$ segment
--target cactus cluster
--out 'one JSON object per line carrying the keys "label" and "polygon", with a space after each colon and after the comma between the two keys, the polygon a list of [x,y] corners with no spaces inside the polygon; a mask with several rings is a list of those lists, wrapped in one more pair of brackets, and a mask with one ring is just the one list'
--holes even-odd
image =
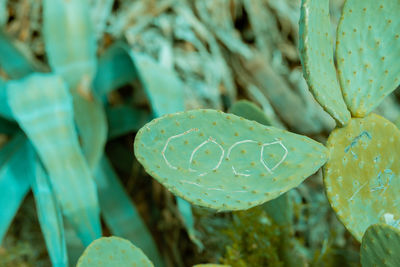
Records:
{"label": "cactus cluster", "polygon": [[400,134],[395,125],[381,117],[370,113],[400,82],[400,64],[395,62],[400,55],[399,23],[400,2],[388,0],[376,1],[347,0],[344,6],[336,37],[336,69],[334,61],[334,53],[329,14],[329,0],[302,0],[300,24],[300,49],[304,75],[311,91],[318,102],[338,123],[338,128],[333,131],[328,139],[327,148],[307,138],[273,127],[267,127],[234,115],[210,110],[196,110],[166,115],[147,124],[139,132],[135,140],[135,155],[149,173],[173,193],[195,204],[219,210],[232,210],[247,209],[270,200],[295,187],[306,178],[315,172],[327,161],[324,167],[324,184],[331,205],[347,229],[360,241],[369,225],[383,223],[399,228],[400,214],[397,206],[400,200],[398,196],[400,172]]}
{"label": "cactus cluster", "polygon": [[[194,100],[188,105],[184,100],[188,91],[183,81],[171,68],[170,48],[167,44],[158,55],[159,63],[147,54],[137,52],[119,41],[99,49],[95,24],[89,10],[89,1],[71,0],[43,0],[43,42],[48,66],[26,56],[0,28],[0,60],[1,70],[0,87],[0,124],[12,138],[0,151],[0,243],[28,191],[32,189],[39,221],[53,266],[67,266],[76,262],[72,251],[85,251],[78,261],[78,267],[101,266],[154,266],[165,266],[155,242],[104,153],[106,141],[138,129],[134,144],[134,154],[148,173],[176,196],[177,206],[190,239],[202,250],[203,244],[196,235],[191,204],[219,211],[245,210],[264,203],[266,216],[260,225],[267,225],[269,219],[284,227],[275,235],[281,254],[275,261],[290,266],[304,261],[290,250],[295,244],[291,227],[293,208],[287,193],[323,167],[324,185],[327,197],[338,218],[361,245],[361,262],[363,266],[399,266],[400,223],[399,198],[400,182],[400,131],[394,124],[372,112],[400,83],[400,0],[346,0],[335,38],[331,34],[329,0],[302,0],[299,32],[300,42],[299,51],[305,79],[311,93],[304,93],[302,98],[297,97],[271,67],[238,40],[223,31],[223,27],[207,16],[207,1],[194,1],[199,16],[216,29],[214,36],[191,16],[183,1],[179,4],[177,24],[187,19],[191,24],[185,25],[171,40],[195,40],[189,49],[198,50],[204,57],[214,53],[216,60],[207,60],[206,68],[214,69],[203,78],[225,93],[229,113],[210,109],[183,110],[188,107],[207,106]],[[220,51],[218,41],[226,45],[225,49],[240,55],[239,63],[233,64],[236,72],[245,73],[236,80],[256,98],[260,97],[264,110],[247,101],[232,102],[237,97],[233,79],[222,61],[224,51]],[[127,102],[116,108],[109,103],[111,91],[131,82],[135,78],[143,87],[134,100],[145,105],[147,100],[151,111],[135,109]],[[257,86],[263,87],[290,130],[309,134],[331,129],[335,120],[337,128],[331,132],[326,146],[306,136],[289,132],[277,116],[267,116],[265,110],[272,109]],[[197,81],[200,71],[186,83],[200,87],[196,94],[210,96],[207,86]],[[246,12],[261,13],[260,1],[243,1]],[[301,107],[310,105],[311,94],[320,105],[310,117]],[[101,215],[111,234],[127,238],[102,237]],[[250,18],[253,30],[259,34],[270,31]],[[196,28],[197,34],[212,41],[204,45],[187,28]],[[260,36],[255,45],[267,47],[270,41]],[[177,63],[184,71],[192,62],[179,59]],[[172,29],[159,19],[164,31],[168,33]],[[140,31],[136,29],[126,35],[127,40]],[[201,264],[196,267],[226,266],[214,264]],[[287,103],[293,104],[294,112],[287,112]],[[4,13],[4,1],[0,1],[0,14]],[[113,1],[107,1],[110,15]]]}

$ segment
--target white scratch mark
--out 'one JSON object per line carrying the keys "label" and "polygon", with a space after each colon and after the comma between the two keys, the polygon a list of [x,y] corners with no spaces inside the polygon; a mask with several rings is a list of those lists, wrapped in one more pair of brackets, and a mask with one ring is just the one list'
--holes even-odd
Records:
{"label": "white scratch mark", "polygon": [[[230,159],[230,154],[233,148],[238,145],[240,144],[247,143],[257,143],[256,141],[252,140],[243,140],[238,142],[237,142],[232,145],[228,150],[227,157],[227,159]],[[245,176],[247,177],[251,175],[249,174],[243,173],[239,172],[238,173],[232,164],[232,169],[235,175],[241,176]],[[249,170],[244,170],[244,172],[249,172]]]}
{"label": "white scratch mark", "polygon": [[[204,188],[204,186],[200,184],[193,182],[185,180],[180,180],[184,183],[190,184],[201,188]],[[206,190],[215,191],[221,191],[225,192],[226,190],[218,188],[205,188]],[[249,191],[243,190],[237,190],[235,191],[229,191],[227,192],[236,193],[245,193]]]}
{"label": "white scratch mark", "polygon": [[167,165],[172,169],[177,170],[177,167],[176,167],[169,163],[169,162],[165,156],[165,152],[169,143],[172,139],[178,138],[185,135],[190,133],[194,131],[198,131],[200,129],[196,128],[192,128],[192,129],[186,131],[180,134],[172,136],[168,138],[166,143],[161,153]]}
{"label": "white scratch mark", "polygon": [[209,190],[222,191],[226,191],[224,189],[216,188],[206,188]]}
{"label": "white scratch mark", "polygon": [[[235,170],[234,166],[231,166],[234,174],[238,176],[246,176],[246,177],[250,176],[250,174],[240,173]],[[248,172],[250,170],[244,170]]]}
{"label": "white scratch mark", "polygon": [[200,184],[193,182],[185,180],[181,180],[182,182],[193,185],[203,188],[204,187]]}
{"label": "white scratch mark", "polygon": [[363,187],[365,187],[365,185],[369,182],[366,182],[356,190],[353,194],[350,199],[347,200],[349,201],[353,201],[354,197],[360,192]]}
{"label": "white scratch mark", "polygon": [[[288,150],[287,149],[283,144],[281,140],[276,140],[276,141],[269,143],[264,143],[262,146],[260,156],[260,161],[270,174],[272,174],[275,169],[285,160],[288,154]],[[285,151],[285,153],[282,158],[274,167],[270,168],[267,165],[263,158],[263,155],[264,147],[272,145],[274,145],[275,144],[279,144]]]}
{"label": "white scratch mark", "polygon": [[[210,142],[214,143],[215,144],[220,148],[222,152],[218,162],[217,165],[211,170],[215,170],[219,168],[222,162],[225,152],[223,148],[220,144],[216,142],[214,138],[210,136],[210,137],[194,149],[190,157],[189,164],[189,171],[193,172],[197,172],[197,170],[193,170],[190,166],[191,163],[196,152],[203,146]],[[199,176],[203,176],[207,174],[207,172],[199,175]]]}

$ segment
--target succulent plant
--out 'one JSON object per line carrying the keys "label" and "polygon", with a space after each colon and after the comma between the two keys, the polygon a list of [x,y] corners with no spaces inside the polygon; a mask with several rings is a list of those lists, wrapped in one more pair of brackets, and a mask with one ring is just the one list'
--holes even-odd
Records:
{"label": "succulent plant", "polygon": [[296,186],[309,176],[318,170],[327,160],[327,149],[311,139],[271,127],[263,126],[253,121],[249,121],[232,114],[227,114],[213,110],[194,110],[186,112],[169,115],[156,119],[141,129],[136,136],[135,145],[135,153],[138,159],[150,174],[175,194],[195,204],[219,210],[235,210],[246,209],[265,202],[274,198]]}
{"label": "succulent plant", "polygon": [[[97,58],[96,27],[90,19],[88,1],[43,0],[43,34],[49,66],[45,66],[24,55],[4,32],[0,29],[0,63],[9,81],[0,80],[0,110],[2,131],[14,136],[0,151],[0,243],[23,199],[31,188],[35,198],[39,220],[53,266],[67,266],[74,263],[67,249],[69,243],[65,229],[71,226],[80,238],[79,249],[101,236],[100,214],[111,233],[131,240],[146,253],[156,266],[163,265],[154,241],[103,152],[107,138],[112,138],[140,128],[149,118],[163,116],[144,126],[135,137],[135,154],[149,173],[177,196],[177,202],[190,237],[201,247],[195,235],[191,206],[185,201],[221,211],[246,209],[274,199],[298,185],[324,165],[324,181],[328,198],[339,218],[359,242],[363,236],[362,264],[385,262],[381,255],[387,256],[387,264],[397,260],[383,242],[397,242],[400,223],[398,207],[400,135],[397,128],[389,121],[370,112],[400,83],[400,65],[396,61],[400,55],[399,20],[400,4],[399,0],[347,0],[337,32],[335,57],[330,25],[328,0],[303,0],[300,24],[300,51],[304,76],[314,97],[338,124],[325,146],[309,138],[273,127],[279,125],[250,102],[239,101],[230,108],[231,114],[206,109],[175,113],[185,109],[183,100],[186,89],[174,73],[145,54],[136,53],[120,42],[115,43]],[[131,263],[140,266],[152,266],[148,259],[128,241],[113,237],[99,239],[90,245],[78,264],[85,267],[99,261],[120,266]],[[303,112],[292,114],[285,112],[285,103],[290,102],[298,109],[304,104],[287,86],[283,95],[277,87],[285,84],[267,64],[256,76],[258,82],[266,85],[275,105],[290,127],[308,133],[322,128]],[[107,105],[107,94],[135,78],[139,79],[150,103],[152,114],[126,106],[114,108]],[[275,220],[285,220],[285,215],[278,212],[288,207],[286,197],[270,208]],[[227,48],[248,58],[252,52],[237,42]],[[230,81],[224,81],[229,99],[233,99],[236,93]],[[234,39],[218,30],[217,38],[227,44]],[[253,1],[245,1],[246,8],[256,11],[260,5]],[[194,5],[201,8],[200,16],[204,18],[206,6],[200,1]],[[381,222],[389,226],[368,226]],[[215,41],[210,48],[215,51],[218,47]],[[111,130],[107,134],[107,119]],[[240,63],[234,67],[240,70]]]}
{"label": "succulent plant", "polygon": [[212,110],[196,110],[166,115],[147,124],[138,133],[135,140],[135,154],[148,173],[160,182],[173,193],[194,204],[220,210],[234,210],[247,209],[275,198],[296,186],[327,162],[324,168],[324,182],[330,203],[347,229],[360,241],[368,226],[377,223],[393,224],[399,220],[397,192],[400,186],[398,182],[400,173],[399,164],[400,138],[398,130],[392,123],[370,112],[400,83],[400,65],[394,61],[400,56],[399,24],[400,2],[387,0],[376,1],[346,0],[337,34],[336,51],[337,69],[334,62],[328,0],[302,0],[300,25],[300,49],[304,75],[311,91],[318,102],[338,123],[338,128],[331,133],[326,147],[305,137],[272,127],[267,127],[234,115]]}
{"label": "succulent plant", "polygon": [[[131,81],[133,68],[124,68],[125,72],[119,73],[119,69],[110,68],[110,64],[114,66],[134,66],[133,59],[124,49],[122,58],[118,44],[110,48],[98,61],[96,38],[87,1],[50,1],[44,0],[43,5],[43,34],[49,67],[39,64],[31,58],[24,55],[19,47],[0,29],[0,64],[9,78],[7,81],[0,80],[1,97],[1,116],[7,120],[8,130],[13,137],[0,151],[1,166],[0,191],[0,204],[3,211],[0,221],[0,244],[8,228],[24,197],[31,187],[35,198],[39,221],[45,240],[51,261],[54,266],[67,266],[76,262],[71,253],[67,253],[67,247],[72,243],[66,236],[65,228],[70,227],[78,236],[77,249],[81,250],[103,234],[100,222],[100,211],[111,232],[132,240],[146,252],[158,266],[164,266],[154,241],[129,197],[118,180],[114,171],[103,154],[104,146],[107,140],[107,122],[104,107],[102,90],[110,91]],[[115,132],[120,133],[126,131],[126,126],[117,124]]]}
{"label": "succulent plant", "polygon": [[377,266],[394,267],[400,265],[400,256],[398,252],[400,249],[400,232],[397,228],[384,224],[375,224],[368,227],[362,239],[361,250],[361,263],[363,267]]}
{"label": "succulent plant", "polygon": [[154,266],[151,262],[141,250],[135,246],[128,240],[117,237],[103,237],[94,241],[87,247],[82,255],[79,259],[77,267],[93,267],[91,266],[105,267],[112,266],[131,267],[135,266],[140,267],[150,267]]}
{"label": "succulent plant", "polygon": [[261,124],[268,126],[272,125],[271,121],[265,113],[255,104],[249,101],[245,100],[239,100],[232,105],[229,110],[229,113],[231,113],[249,120],[253,120]]}

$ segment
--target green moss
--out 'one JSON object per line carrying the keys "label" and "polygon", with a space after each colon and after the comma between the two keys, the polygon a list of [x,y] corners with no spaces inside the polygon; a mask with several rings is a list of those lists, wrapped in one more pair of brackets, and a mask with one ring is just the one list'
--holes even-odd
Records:
{"label": "green moss", "polygon": [[230,245],[226,246],[226,251],[222,263],[240,267],[255,266],[275,266],[273,267],[285,266],[279,252],[279,248],[281,244],[281,236],[284,231],[284,227],[275,224],[263,209],[262,207],[256,207],[247,211],[234,212],[232,225],[222,232],[232,241]]}

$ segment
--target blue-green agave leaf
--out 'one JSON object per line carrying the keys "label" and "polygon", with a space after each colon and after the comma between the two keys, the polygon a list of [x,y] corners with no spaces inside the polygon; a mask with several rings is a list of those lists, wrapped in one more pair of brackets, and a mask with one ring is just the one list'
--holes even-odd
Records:
{"label": "blue-green agave leaf", "polygon": [[11,110],[8,104],[7,97],[7,93],[5,84],[6,84],[4,80],[1,77],[0,80],[0,116],[9,120],[13,120],[13,115]]}
{"label": "blue-green agave leaf", "polygon": [[62,214],[61,215],[61,210],[58,204],[48,176],[42,166],[39,160],[35,157],[34,175],[32,175],[31,180],[32,190],[34,195],[38,217],[47,248],[53,267],[68,267],[68,261]]}
{"label": "blue-green agave leaf", "polygon": [[121,105],[114,107],[106,107],[106,111],[108,122],[108,136],[110,139],[119,137],[123,135],[127,134],[131,132],[138,131],[142,126],[153,118],[149,112],[145,110],[139,109],[126,105]]}
{"label": "blue-green agave leaf", "polygon": [[96,52],[97,46],[93,23],[90,16],[88,1],[74,0],[64,1],[66,0],[43,0],[43,32],[46,50],[51,68],[65,79],[71,88],[75,88],[81,81],[83,77],[91,81],[95,74],[97,62],[96,57]]}
{"label": "blue-green agave leaf", "polygon": [[139,77],[144,87],[150,101],[155,116],[161,116],[167,114],[185,110],[184,99],[184,87],[181,81],[173,71],[159,64],[148,55],[139,53],[131,53],[133,60],[138,72]]}
{"label": "blue-green agave leaf", "polygon": [[81,241],[77,235],[71,224],[66,220],[64,220],[64,230],[65,236],[68,255],[68,261],[71,266],[76,266],[77,263],[79,258],[85,249],[86,248]]}
{"label": "blue-green agave leaf", "polygon": [[95,178],[98,188],[100,205],[103,217],[106,223],[110,229],[113,235],[121,236],[131,241],[144,251],[149,258],[158,266],[163,266],[163,262],[158,252],[157,247],[151,235],[131,200],[127,194],[107,158],[104,155],[96,172]]}
{"label": "blue-green agave leaf", "polygon": [[53,70],[63,76],[70,88],[74,93],[74,102],[75,118],[82,143],[84,153],[92,170],[95,168],[101,156],[107,137],[107,130],[105,114],[103,107],[91,94],[91,84],[96,72],[97,63],[96,52],[97,46],[93,23],[88,3],[88,1],[72,0],[68,1],[58,0],[44,0],[44,35],[46,50],[50,64]]}
{"label": "blue-green agave leaf", "polygon": [[18,126],[19,125],[14,122],[12,122],[8,120],[4,119],[0,117],[0,133],[2,134],[13,135],[17,133],[20,130]]}
{"label": "blue-green agave leaf", "polygon": [[9,104],[16,119],[33,144],[50,176],[50,180],[64,214],[73,226],[81,240],[86,245],[101,235],[101,229],[96,187],[91,175],[90,169],[81,151],[73,119],[73,109],[72,98],[65,83],[60,76],[52,74],[34,74],[23,79],[9,82],[7,87]]}
{"label": "blue-green agave leaf", "polygon": [[187,231],[189,237],[193,243],[195,243],[199,250],[203,251],[204,247],[204,246],[197,234],[195,227],[195,223],[191,204],[187,201],[179,197],[176,197],[177,205],[179,211],[182,217],[184,225]]}
{"label": "blue-green agave leaf", "polygon": [[6,35],[3,30],[0,29],[0,65],[4,70],[10,78],[16,79],[21,78],[33,72],[34,72],[35,68],[32,62],[27,59],[27,58],[11,39],[11,38]]}
{"label": "blue-green agave leaf", "polygon": [[95,169],[103,153],[107,137],[107,120],[104,108],[101,102],[94,98],[88,98],[78,93],[73,93],[73,98],[75,117],[75,121],[77,125],[81,140],[83,152],[92,171]]}
{"label": "blue-green agave leaf", "polygon": [[30,176],[32,173],[31,161],[27,152],[28,144],[26,137],[22,134],[18,134],[0,149],[0,244],[4,237],[10,224],[23,200],[30,188]]}
{"label": "blue-green agave leaf", "polygon": [[129,53],[129,47],[122,43],[116,43],[106,50],[102,55],[99,60],[97,71],[96,75],[93,82],[94,91],[100,96],[102,100],[106,100],[106,97],[108,93],[117,88],[127,84],[135,79],[137,75],[136,70]]}

